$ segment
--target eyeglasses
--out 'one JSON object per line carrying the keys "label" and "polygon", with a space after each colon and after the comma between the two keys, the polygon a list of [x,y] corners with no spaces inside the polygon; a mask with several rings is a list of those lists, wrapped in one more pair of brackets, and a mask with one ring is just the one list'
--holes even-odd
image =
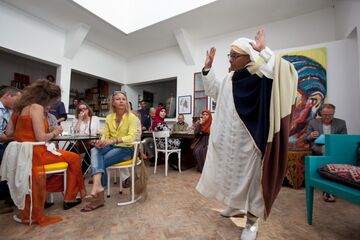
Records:
{"label": "eyeglasses", "polygon": [[234,60],[238,58],[243,56],[247,56],[249,54],[234,54],[230,53],[232,54],[227,54],[227,56],[229,60],[232,59]]}
{"label": "eyeglasses", "polygon": [[79,108],[79,111],[84,111],[88,109],[87,107],[83,108]]}

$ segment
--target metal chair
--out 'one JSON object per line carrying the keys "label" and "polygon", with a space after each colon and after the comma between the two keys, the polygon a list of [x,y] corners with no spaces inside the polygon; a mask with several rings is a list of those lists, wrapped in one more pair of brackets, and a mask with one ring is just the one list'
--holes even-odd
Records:
{"label": "metal chair", "polygon": [[[139,200],[142,196],[137,196],[139,197],[135,198],[135,166],[140,165],[142,161],[142,160],[138,158],[139,150],[139,146],[142,142],[133,142],[134,148],[134,153],[132,159],[115,164],[107,168],[107,181],[108,185],[107,192],[107,197],[110,197],[110,170],[115,170],[115,175],[117,170],[128,168],[131,169],[131,198],[129,201],[123,202],[118,202],[117,205],[120,206],[126,205],[134,203]],[[120,182],[119,186],[120,190],[119,190],[121,194],[122,192],[122,186],[121,181],[122,183],[121,174],[120,176]]]}
{"label": "metal chair", "polygon": [[[156,132],[153,132],[154,145],[155,149],[155,158],[154,171],[154,175],[156,172],[158,156],[158,153],[161,152],[165,154],[165,176],[167,176],[168,168],[168,161],[170,154],[175,153],[177,153],[178,159],[178,169],[181,174],[181,150],[180,148],[176,149],[168,149],[168,139],[170,135],[170,132],[168,131],[160,131]],[[158,141],[161,141],[161,139],[164,139],[165,147],[164,149],[159,149],[157,145],[156,139],[158,139]]]}

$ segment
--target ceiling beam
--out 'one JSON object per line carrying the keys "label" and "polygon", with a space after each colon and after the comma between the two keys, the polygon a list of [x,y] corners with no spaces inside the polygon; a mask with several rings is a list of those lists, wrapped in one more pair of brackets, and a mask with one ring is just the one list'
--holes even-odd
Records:
{"label": "ceiling beam", "polygon": [[71,59],[74,57],[81,45],[84,40],[90,29],[90,26],[86,24],[82,23],[81,23],[77,25],[73,28],[73,29],[67,32],[65,41],[64,52],[64,57]]}
{"label": "ceiling beam", "polygon": [[192,46],[188,36],[184,30],[182,29],[177,29],[173,31],[174,34],[181,51],[184,58],[186,64],[189,65],[195,65],[195,61],[194,59]]}

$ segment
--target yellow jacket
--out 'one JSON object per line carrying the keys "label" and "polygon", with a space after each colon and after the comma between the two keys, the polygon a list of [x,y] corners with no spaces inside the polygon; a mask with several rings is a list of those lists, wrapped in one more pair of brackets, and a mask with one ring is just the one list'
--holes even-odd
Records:
{"label": "yellow jacket", "polygon": [[137,138],[138,132],[137,126],[138,118],[133,113],[129,112],[129,113],[123,115],[122,119],[118,127],[116,127],[116,114],[114,113],[110,114],[106,117],[104,129],[103,134],[101,139],[103,140],[112,139],[121,139],[122,143],[117,144],[117,146],[128,147],[133,146],[125,143],[130,143],[134,142]]}

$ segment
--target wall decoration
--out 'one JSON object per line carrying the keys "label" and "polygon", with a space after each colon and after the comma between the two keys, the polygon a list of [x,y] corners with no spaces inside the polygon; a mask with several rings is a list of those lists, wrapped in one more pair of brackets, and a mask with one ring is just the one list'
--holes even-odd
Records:
{"label": "wall decoration", "polygon": [[179,96],[178,99],[178,110],[179,114],[191,114],[191,102],[192,96],[190,95],[186,95],[188,96]]}
{"label": "wall decoration", "polygon": [[209,111],[213,113],[215,112],[216,106],[216,101],[212,98],[210,98],[209,103]]}
{"label": "wall decoration", "polygon": [[292,118],[289,140],[289,147],[306,147],[304,141],[304,137],[309,121],[317,116],[318,116],[320,110],[326,99],[327,93],[326,56],[327,58],[326,48],[319,48],[310,50],[288,53],[282,57],[294,65],[298,73],[298,88],[294,111]]}

